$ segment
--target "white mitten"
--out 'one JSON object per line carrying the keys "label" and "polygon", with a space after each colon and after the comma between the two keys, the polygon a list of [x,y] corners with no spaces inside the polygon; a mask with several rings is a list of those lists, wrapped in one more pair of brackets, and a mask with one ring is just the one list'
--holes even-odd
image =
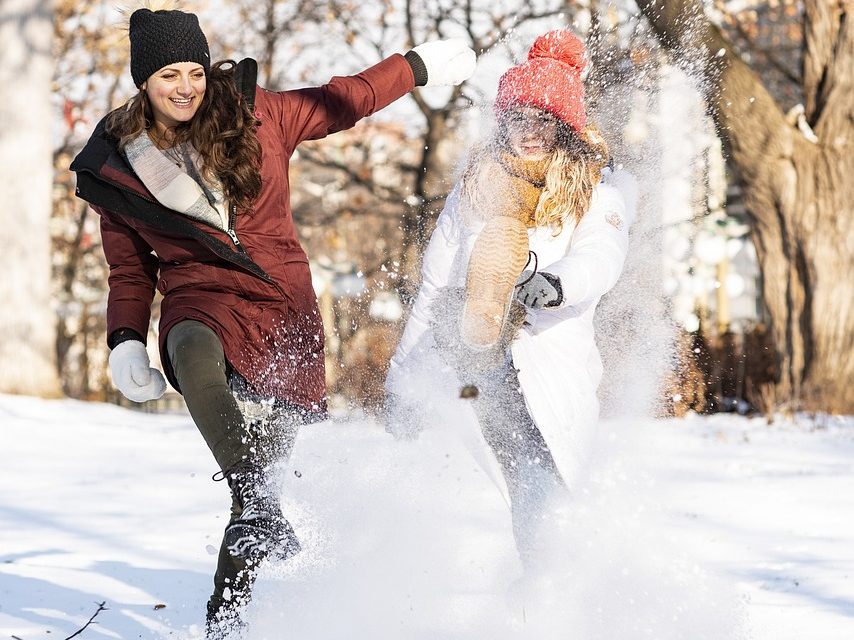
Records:
{"label": "white mitten", "polygon": [[137,340],[127,340],[120,343],[113,348],[109,357],[109,364],[114,384],[127,399],[136,402],[142,402],[159,398],[163,395],[166,389],[166,382],[160,371],[150,367],[150,361],[144,344]]}
{"label": "white mitten", "polygon": [[476,54],[468,45],[466,40],[462,38],[452,38],[454,39],[431,41],[414,47],[411,51],[419,56],[423,63],[427,74],[426,86],[457,85],[468,79],[474,73],[476,65]]}

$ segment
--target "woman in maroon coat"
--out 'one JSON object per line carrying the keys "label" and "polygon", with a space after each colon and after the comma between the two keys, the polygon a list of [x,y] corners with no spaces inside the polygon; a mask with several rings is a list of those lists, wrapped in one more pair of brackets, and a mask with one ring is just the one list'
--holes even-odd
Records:
{"label": "woman in maroon coat", "polygon": [[286,558],[299,551],[299,544],[268,484],[266,465],[289,452],[297,426],[325,416],[323,332],[306,256],[298,240],[289,205],[288,162],[298,143],[346,129],[420,85],[458,84],[474,72],[474,53],[459,40],[423,43],[403,56],[395,55],[352,77],[337,77],[321,87],[273,93],[255,86],[255,61],[210,63],[207,41],[194,14],[138,9],[130,17],[131,73],[140,93],[103,119],[71,167],[78,175],[77,193],[100,214],[103,246],[110,267],[107,318],[111,373],[115,384],[127,398],[139,402],[159,397],[166,388],[162,374],[150,366],[145,347],[155,286],[163,295],[159,348],[167,379],[182,395],[233,494],[232,518],[226,528],[208,614],[210,634],[217,635],[248,599],[254,567],[265,555]]}

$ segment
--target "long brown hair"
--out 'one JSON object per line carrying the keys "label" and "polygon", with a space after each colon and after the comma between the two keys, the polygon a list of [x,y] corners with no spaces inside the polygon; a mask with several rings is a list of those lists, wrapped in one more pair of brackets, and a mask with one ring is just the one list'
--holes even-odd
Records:
{"label": "long brown hair", "polygon": [[[556,236],[561,232],[566,221],[572,218],[577,224],[588,210],[594,189],[601,179],[601,171],[609,161],[608,146],[596,124],[588,124],[583,131],[577,132],[564,122],[559,120],[555,147],[546,170],[544,183],[534,216],[534,224],[538,227],[553,227]],[[462,179],[462,192],[470,207],[476,212],[480,203],[492,193],[488,181],[491,177],[479,169],[478,164],[483,155],[509,149],[509,140],[506,127],[499,121],[493,142],[472,152]]]}
{"label": "long brown hair", "polygon": [[[192,120],[176,127],[174,143],[190,142],[202,158],[204,178],[219,181],[228,200],[239,209],[251,209],[261,190],[261,147],[255,131],[258,122],[234,84],[235,61],[225,60],[213,64],[207,76],[207,85],[204,98]],[[120,149],[153,124],[153,115],[144,89],[127,102],[107,115],[106,132],[118,139]]]}

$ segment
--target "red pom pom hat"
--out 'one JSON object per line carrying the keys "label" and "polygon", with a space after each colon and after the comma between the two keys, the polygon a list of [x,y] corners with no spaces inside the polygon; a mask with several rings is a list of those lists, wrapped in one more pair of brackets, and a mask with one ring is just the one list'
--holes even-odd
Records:
{"label": "red pom pom hat", "polygon": [[527,60],[505,72],[500,79],[494,109],[499,117],[509,109],[518,106],[533,106],[549,112],[571,126],[576,131],[582,131],[586,123],[584,91],[581,74],[586,64],[585,47],[581,40],[567,30],[553,30],[538,37],[530,49]]}

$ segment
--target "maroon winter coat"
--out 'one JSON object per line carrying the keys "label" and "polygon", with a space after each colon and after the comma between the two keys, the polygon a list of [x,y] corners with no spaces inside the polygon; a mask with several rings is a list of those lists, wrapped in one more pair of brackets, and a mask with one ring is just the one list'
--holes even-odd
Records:
{"label": "maroon winter coat", "polygon": [[262,150],[262,190],[253,210],[238,212],[233,226],[244,254],[227,233],[160,206],[117,153],[114,140],[104,133],[102,124],[70,168],[78,172],[78,195],[90,202],[101,217],[102,244],[110,268],[107,313],[107,335],[120,328],[131,328],[143,336],[147,334],[155,285],[163,295],[159,340],[161,360],[170,383],[178,388],[165,351],[166,334],[178,322],[189,319],[200,321],[218,334],[229,363],[260,392],[313,410],[325,410],[324,338],[306,255],[298,240],[291,213],[288,171],[289,159],[299,143],[351,127],[361,118],[371,114],[412,90],[415,83],[409,62],[397,54],[356,75],[335,78],[322,87],[279,92],[258,89],[255,98],[256,117],[260,120],[258,135]]}

